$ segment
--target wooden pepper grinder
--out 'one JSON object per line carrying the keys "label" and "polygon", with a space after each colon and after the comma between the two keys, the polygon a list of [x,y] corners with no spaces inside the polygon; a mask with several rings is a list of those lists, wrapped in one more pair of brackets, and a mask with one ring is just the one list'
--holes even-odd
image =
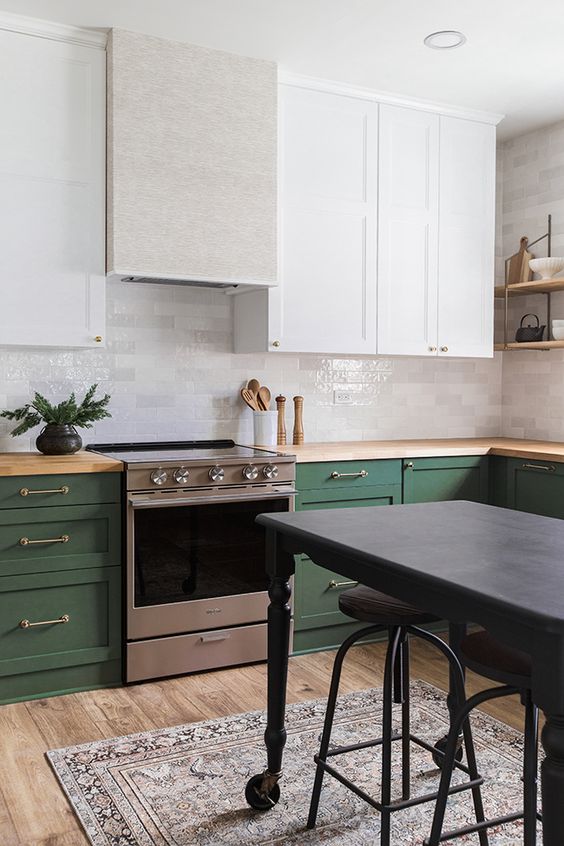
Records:
{"label": "wooden pepper grinder", "polygon": [[303,416],[303,408],[304,398],[301,396],[296,396],[293,398],[294,404],[294,417],[293,440],[293,445],[299,445],[304,443]]}
{"label": "wooden pepper grinder", "polygon": [[280,395],[275,398],[278,413],[277,424],[277,445],[286,445],[285,411],[286,397]]}

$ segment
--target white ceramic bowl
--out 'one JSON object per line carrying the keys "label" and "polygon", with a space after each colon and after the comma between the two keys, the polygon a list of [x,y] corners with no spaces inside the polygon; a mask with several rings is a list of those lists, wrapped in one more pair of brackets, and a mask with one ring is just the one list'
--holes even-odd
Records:
{"label": "white ceramic bowl", "polygon": [[564,270],[564,258],[560,257],[547,257],[543,258],[530,259],[529,266],[533,272],[540,274],[542,279],[550,279],[563,270]]}
{"label": "white ceramic bowl", "polygon": [[564,326],[555,326],[553,325],[552,331],[552,335],[554,340],[564,340]]}
{"label": "white ceramic bowl", "polygon": [[552,321],[552,325],[553,327],[558,326],[564,326],[564,319],[553,319]]}

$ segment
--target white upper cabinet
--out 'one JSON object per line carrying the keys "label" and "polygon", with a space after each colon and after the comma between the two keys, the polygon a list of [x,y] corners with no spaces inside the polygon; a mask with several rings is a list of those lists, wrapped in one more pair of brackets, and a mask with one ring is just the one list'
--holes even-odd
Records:
{"label": "white upper cabinet", "polygon": [[379,258],[378,279],[378,353],[394,354],[484,357],[493,356],[493,303],[495,211],[495,125],[394,106],[382,106],[380,120]]}
{"label": "white upper cabinet", "polygon": [[437,298],[439,202],[439,115],[422,111],[385,105],[380,108],[380,149],[378,301],[378,352],[385,354],[427,355],[437,353]]}
{"label": "white upper cabinet", "polygon": [[440,199],[438,297],[439,348],[446,347],[449,355],[471,357],[485,357],[493,355],[493,324],[495,239],[495,126],[449,117],[440,117]]}
{"label": "white upper cabinet", "polygon": [[379,96],[334,85],[286,77],[279,90],[279,288],[235,295],[235,351],[478,357],[493,355],[493,307],[495,171],[495,125],[500,117],[454,109],[440,109],[387,96]]}
{"label": "white upper cabinet", "polygon": [[63,27],[54,37],[56,26],[50,24],[46,38],[37,24],[31,34],[22,33],[22,20],[0,15],[0,111],[3,123],[0,132],[0,273],[0,345],[87,347],[103,344],[105,320],[105,42],[101,35]]}
{"label": "white upper cabinet", "polygon": [[[266,294],[242,294],[236,298],[235,346],[237,351],[251,351],[262,348],[289,352],[376,353],[376,249],[378,105],[367,100],[282,85],[279,94],[279,198],[280,286]],[[264,326],[265,314],[268,320],[268,337],[262,337],[257,325]]]}

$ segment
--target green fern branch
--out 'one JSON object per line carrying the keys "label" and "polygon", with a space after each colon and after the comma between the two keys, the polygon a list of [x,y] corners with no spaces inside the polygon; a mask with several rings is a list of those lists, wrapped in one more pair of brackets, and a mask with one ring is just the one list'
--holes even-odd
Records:
{"label": "green fern branch", "polygon": [[17,426],[12,430],[11,435],[15,437],[42,423],[49,424],[70,425],[82,428],[91,428],[94,422],[111,416],[107,408],[111,398],[109,394],[105,394],[102,398],[95,400],[94,398],[98,385],[94,383],[87,391],[81,403],[77,405],[75,393],[71,393],[70,397],[55,406],[41,394],[36,391],[32,402],[14,410],[5,410],[0,413],[0,417],[18,422]]}

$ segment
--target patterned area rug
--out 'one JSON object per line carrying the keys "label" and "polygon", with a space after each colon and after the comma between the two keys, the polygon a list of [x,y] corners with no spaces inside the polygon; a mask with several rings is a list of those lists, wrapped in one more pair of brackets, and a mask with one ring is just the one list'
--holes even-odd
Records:
{"label": "patterned area rug", "polygon": [[[243,797],[247,778],[265,768],[263,711],[106,740],[48,752],[48,758],[93,846],[253,846],[275,844],[291,846],[375,846],[378,842],[380,815],[331,778],[326,775],[316,830],[306,831],[305,823],[314,773],[313,754],[317,750],[325,703],[318,700],[289,706],[287,714],[288,733],[280,802],[267,814],[250,810]],[[479,766],[486,779],[483,791],[487,814],[496,816],[521,807],[522,735],[492,718],[474,711],[473,726]],[[332,740],[337,744],[349,744],[377,736],[381,705],[381,690],[367,690],[341,696]],[[423,682],[412,683],[412,731],[432,743],[448,730],[444,694]],[[429,832],[433,805],[426,804],[393,814],[393,846],[416,846]],[[374,749],[354,752],[334,760],[339,768],[368,792],[377,793],[380,756]],[[413,747],[413,795],[436,789],[439,774],[426,751]],[[474,821],[469,791],[450,798],[447,822],[449,828]],[[523,841],[520,821],[490,832],[490,846],[515,846]],[[395,755],[393,768],[397,794],[401,760]],[[461,844],[478,844],[477,834],[456,840]]]}

